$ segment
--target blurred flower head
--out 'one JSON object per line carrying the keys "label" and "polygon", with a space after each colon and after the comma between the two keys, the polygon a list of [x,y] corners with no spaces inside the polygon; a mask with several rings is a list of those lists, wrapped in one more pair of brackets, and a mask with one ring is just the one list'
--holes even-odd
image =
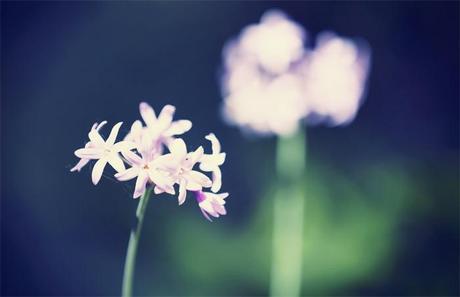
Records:
{"label": "blurred flower head", "polygon": [[260,135],[286,135],[296,131],[301,121],[306,119],[309,124],[325,123],[335,125],[346,124],[354,118],[363,94],[369,66],[369,50],[351,40],[338,37],[332,33],[320,33],[314,50],[305,47],[307,32],[298,24],[292,21],[283,12],[272,10],[263,15],[259,24],[251,25],[243,29],[239,37],[229,42],[224,48],[223,54],[224,66],[221,82],[222,92],[224,98],[223,114],[228,123],[242,127],[246,131],[250,131]]}

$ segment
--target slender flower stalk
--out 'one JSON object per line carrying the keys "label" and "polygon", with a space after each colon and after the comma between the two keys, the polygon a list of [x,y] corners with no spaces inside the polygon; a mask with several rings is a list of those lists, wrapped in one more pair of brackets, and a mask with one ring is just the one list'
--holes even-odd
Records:
{"label": "slender flower stalk", "polygon": [[[175,195],[177,187],[179,206],[185,202],[188,191],[194,192],[198,206],[204,217],[210,221],[210,216],[217,218],[226,214],[225,204],[228,193],[217,193],[222,187],[222,173],[220,167],[225,161],[226,153],[221,152],[221,144],[213,132],[204,137],[211,142],[211,153],[206,153],[201,146],[194,150],[188,151],[184,139],[176,137],[187,132],[192,126],[192,122],[188,120],[181,120],[173,121],[175,107],[171,105],[166,105],[157,116],[153,108],[145,102],[141,102],[139,106],[140,114],[146,126],[139,120],[133,123],[129,132],[122,141],[117,142],[117,137],[123,122],[115,124],[106,140],[100,135],[100,129],[108,122],[95,123],[88,134],[89,139],[83,148],[77,149],[74,154],[81,160],[69,171],[74,172],[80,172],[82,168],[92,160],[97,160],[92,171],[92,183],[97,186],[109,164],[116,171],[115,176],[121,183],[136,179],[133,196],[134,199],[141,197],[136,213],[137,225],[131,232],[125,262],[122,289],[122,296],[132,296],[133,280],[137,250],[147,205],[152,191],[155,195],[166,194]],[[197,170],[198,168],[203,171],[212,173],[212,179],[205,174]],[[211,192],[204,191],[205,188],[210,188]],[[165,153],[166,148],[170,153]]]}
{"label": "slender flower stalk", "polygon": [[271,281],[270,296],[299,296],[301,288],[302,270],[303,221],[304,211],[304,194],[301,187],[303,178],[306,170],[306,134],[303,129],[299,129],[295,135],[278,137],[276,157],[276,164],[278,179],[278,188],[274,198],[273,217],[272,254]]}
{"label": "slender flower stalk", "polygon": [[123,276],[122,291],[122,296],[127,297],[132,296],[133,281],[137,251],[142,229],[145,213],[150,197],[151,192],[153,188],[148,188],[144,193],[139,202],[136,213],[136,217],[137,219],[135,228],[131,232],[128,245],[126,256]]}

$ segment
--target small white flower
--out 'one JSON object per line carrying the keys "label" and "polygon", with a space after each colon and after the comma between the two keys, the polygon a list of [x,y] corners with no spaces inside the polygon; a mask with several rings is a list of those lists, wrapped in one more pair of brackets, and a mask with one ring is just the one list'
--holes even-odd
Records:
{"label": "small white flower", "polygon": [[166,192],[170,194],[175,194],[173,186],[174,182],[167,174],[167,172],[162,172],[155,167],[154,162],[145,157],[141,157],[131,151],[123,151],[122,154],[132,167],[122,172],[115,174],[115,177],[120,181],[126,181],[137,177],[133,198],[138,198],[145,192],[146,186],[149,181],[155,185],[157,189],[156,193],[160,188],[162,192]]}
{"label": "small white flower", "polygon": [[173,136],[180,135],[191,129],[192,123],[188,120],[182,120],[172,121],[175,111],[175,107],[171,105],[164,106],[157,118],[153,108],[145,102],[141,102],[139,106],[140,114],[146,125],[144,128],[141,121],[138,120],[133,123],[130,133],[126,136],[126,140],[134,141],[139,146],[139,150],[145,153],[149,152],[152,148],[156,150],[162,150],[162,144],[167,144],[173,140]]}
{"label": "small white flower", "polygon": [[98,183],[103,173],[106,164],[108,163],[118,172],[124,171],[125,167],[123,162],[118,153],[125,150],[129,150],[135,148],[135,144],[131,142],[123,141],[115,143],[118,132],[123,122],[118,122],[112,129],[109,136],[105,142],[104,140],[96,129],[91,129],[88,135],[93,147],[79,149],[74,152],[76,156],[83,159],[93,159],[98,160],[93,167],[92,176],[92,181],[95,186]]}
{"label": "small white flower", "polygon": [[225,200],[229,194],[225,193],[217,194],[208,192],[196,191],[196,199],[199,205],[201,211],[205,218],[212,222],[212,219],[208,216],[210,215],[217,218],[221,215],[226,215],[226,210],[224,206],[225,204]]}
{"label": "small white flower", "polygon": [[195,151],[188,153],[185,143],[181,138],[176,138],[168,147],[171,153],[158,157],[154,162],[155,166],[161,170],[169,172],[169,176],[179,185],[179,193],[178,197],[179,205],[184,204],[186,197],[186,191],[199,191],[204,187],[211,187],[212,183],[210,179],[207,176],[200,172],[193,170],[194,165],[199,161],[203,154],[203,149],[201,146]]}
{"label": "small white flower", "polygon": [[[73,172],[76,171],[80,172],[80,170],[91,160],[86,158],[81,158],[79,162],[69,171]],[[107,122],[108,121],[104,121],[98,124],[97,122],[92,126],[91,130],[96,129],[94,130],[99,131]],[[94,146],[91,141],[89,141],[85,144],[85,148],[90,148],[94,147]]]}
{"label": "small white flower", "polygon": [[212,154],[203,154],[200,160],[199,168],[203,171],[208,172],[212,172],[212,184],[211,191],[215,193],[219,191],[221,187],[222,181],[221,183],[222,174],[219,166],[220,166],[224,163],[226,156],[225,152],[221,152],[221,146],[219,141],[213,133],[209,133],[205,138],[211,142],[212,150]]}

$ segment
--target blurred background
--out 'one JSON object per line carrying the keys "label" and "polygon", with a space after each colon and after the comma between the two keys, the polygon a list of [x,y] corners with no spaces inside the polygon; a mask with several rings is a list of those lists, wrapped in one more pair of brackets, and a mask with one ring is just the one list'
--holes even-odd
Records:
{"label": "blurred background", "polygon": [[365,38],[372,48],[372,63],[366,99],[355,120],[349,126],[337,128],[313,127],[308,129],[308,175],[305,179],[306,198],[302,295],[410,295],[441,296],[459,295],[459,2],[454,2],[213,2],[1,2],[1,295],[119,295],[125,252],[137,202],[130,198],[133,185],[120,184],[107,175],[96,188],[91,184],[90,167],[77,174],[68,172],[78,159],[72,153],[85,144],[88,130],[95,121],[125,121],[123,132],[137,119],[139,101],[147,101],[157,110],[167,103],[177,106],[176,118],[191,119],[193,129],[184,136],[193,147],[202,144],[207,133],[214,131],[221,141],[228,158],[223,167],[223,190],[231,193],[227,205],[228,215],[211,223],[204,219],[192,198],[179,208],[175,197],[161,196],[151,199],[140,245],[135,283],[135,295],[233,295],[246,296],[267,295],[269,291],[273,183],[275,176],[275,138],[244,137],[238,128],[228,126],[221,120],[219,78],[223,44],[247,25],[257,22],[267,9],[280,8],[306,29],[312,37],[322,30],[332,30],[343,36]]}

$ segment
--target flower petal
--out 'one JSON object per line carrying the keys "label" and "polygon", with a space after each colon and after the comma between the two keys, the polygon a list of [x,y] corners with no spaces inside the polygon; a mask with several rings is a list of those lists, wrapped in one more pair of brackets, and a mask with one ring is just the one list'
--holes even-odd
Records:
{"label": "flower petal", "polygon": [[226,210],[224,206],[220,204],[215,201],[212,201],[211,204],[214,210],[220,215],[224,215],[226,214]]}
{"label": "flower petal", "polygon": [[123,162],[118,153],[111,153],[107,156],[107,160],[112,167],[118,172],[121,172],[125,170],[125,167]]}
{"label": "flower petal", "polygon": [[182,175],[187,181],[187,189],[193,191],[197,191],[201,190],[202,187],[211,187],[212,183],[210,179],[207,176],[200,172],[192,170]]}
{"label": "flower petal", "polygon": [[113,151],[115,152],[119,152],[128,151],[137,148],[137,147],[136,143],[129,141],[121,141],[119,142],[114,144],[112,148]]}
{"label": "flower petal", "polygon": [[148,175],[146,171],[144,170],[140,170],[139,173],[138,177],[136,181],[135,190],[133,196],[133,198],[137,198],[141,196],[145,191],[147,182],[148,182]]}
{"label": "flower petal", "polygon": [[132,167],[126,170],[115,174],[115,177],[120,181],[125,181],[130,180],[138,176],[139,172],[140,171],[138,167]]}
{"label": "flower petal", "polygon": [[164,130],[169,128],[172,122],[173,116],[175,112],[175,107],[171,105],[165,105],[161,111],[158,117],[158,121],[157,124],[159,128],[159,130],[164,131]]}
{"label": "flower petal", "polygon": [[96,122],[97,126],[95,128],[98,132],[106,123],[107,125],[107,121],[104,121],[98,124]]}
{"label": "flower petal", "polygon": [[220,153],[221,149],[221,146],[219,141],[215,135],[216,134],[211,133],[204,137],[207,139],[211,142],[212,148],[212,152],[213,154],[217,154]]}
{"label": "flower petal", "polygon": [[92,171],[92,181],[94,185],[98,185],[97,184],[100,180],[103,173],[103,171],[107,163],[107,160],[104,158],[100,159],[95,163],[95,164]]}
{"label": "flower petal", "polygon": [[82,158],[74,167],[69,170],[72,172],[76,171],[80,172],[83,167],[91,160],[89,159]]}
{"label": "flower petal", "polygon": [[75,151],[74,154],[78,157],[82,159],[100,159],[103,155],[103,150],[99,148],[83,148]]}
{"label": "flower petal", "polygon": [[174,184],[174,180],[168,176],[167,176],[165,172],[164,172],[153,168],[149,169],[148,174],[150,178],[154,184],[165,192],[169,193],[170,194],[175,194],[175,191],[173,186]]}
{"label": "flower petal", "polygon": [[178,199],[179,205],[181,205],[185,202],[186,198],[186,192],[187,182],[184,180],[183,179],[180,183],[179,188],[179,192]]}
{"label": "flower petal", "polygon": [[116,140],[116,138],[118,134],[120,128],[122,124],[122,122],[119,122],[115,125],[114,125],[111,131],[109,136],[106,141],[106,144],[109,146],[113,146]]}
{"label": "flower petal", "polygon": [[218,167],[216,167],[212,173],[212,184],[211,191],[215,193],[217,193],[220,189],[222,184],[221,177],[222,179],[222,174],[220,168]]}
{"label": "flower petal", "polygon": [[170,127],[164,132],[164,136],[168,137],[176,135],[180,135],[190,130],[192,126],[192,122],[188,120],[179,120],[171,123]]}
{"label": "flower petal", "polygon": [[189,170],[192,169],[195,164],[202,158],[204,151],[203,147],[201,146],[196,149],[196,150],[192,152],[187,155],[187,159],[184,165],[185,168]]}
{"label": "flower petal", "polygon": [[154,190],[154,194],[161,194],[165,192],[165,191],[157,186],[155,186]]}
{"label": "flower petal", "polygon": [[181,160],[186,157],[187,151],[186,145],[185,143],[181,138],[177,138],[169,145],[168,149],[170,150],[171,154],[173,154],[176,159]]}
{"label": "flower petal", "polygon": [[103,147],[105,146],[105,142],[104,140],[99,133],[98,130],[93,129],[89,132],[88,136],[90,140],[94,145],[96,147]]}
{"label": "flower petal", "polygon": [[129,150],[126,150],[122,152],[122,154],[131,165],[140,166],[141,166],[144,164],[144,160],[139,156],[133,152]]}
{"label": "flower petal", "polygon": [[212,220],[206,212],[200,207],[200,210],[205,218],[211,222],[212,222]]}
{"label": "flower petal", "polygon": [[150,105],[145,102],[141,102],[139,107],[141,116],[147,126],[153,127],[155,124],[157,119],[155,113],[153,109]]}

